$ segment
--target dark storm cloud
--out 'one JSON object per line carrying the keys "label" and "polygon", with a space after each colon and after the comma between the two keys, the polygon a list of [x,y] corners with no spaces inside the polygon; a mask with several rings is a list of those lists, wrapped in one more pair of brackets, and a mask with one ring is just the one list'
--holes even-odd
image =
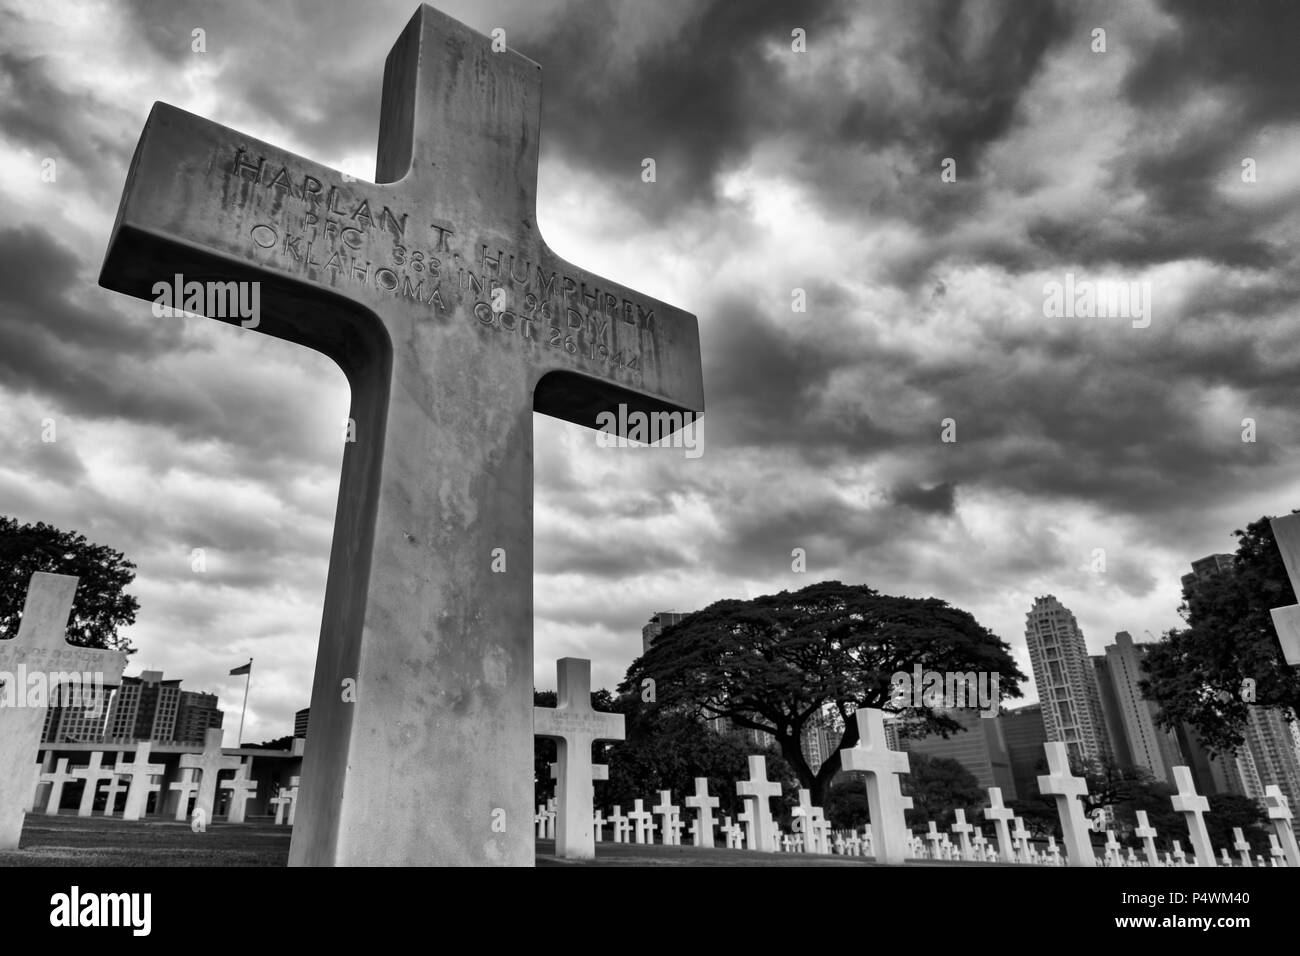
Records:
{"label": "dark storm cloud", "polygon": [[[1070,33],[1071,19],[1064,4],[922,2],[869,7],[840,0],[819,0],[794,6],[780,0],[741,3],[719,0],[695,6],[677,31],[651,37],[628,50],[618,42],[620,22],[609,0],[571,4],[538,35],[526,35],[520,46],[545,68],[544,145],[620,184],[619,200],[657,219],[686,201],[715,199],[716,175],[769,138],[795,144],[796,163],[787,172],[821,191],[830,209],[900,210],[899,184],[906,184],[907,216],[950,220],[978,206],[980,194],[938,184],[939,159],[953,156],[965,175],[977,175],[982,151],[1012,126],[1021,94],[1036,75],[1048,50]],[[863,158],[898,145],[911,157],[889,182],[872,181]],[[905,64],[906,77],[872,69],[855,86],[848,65],[886,62]],[[658,181],[649,188],[639,178],[642,158],[656,158]],[[791,53],[791,29],[806,30],[808,53]],[[920,99],[901,95],[894,82],[922,84]],[[859,17],[874,28],[857,31],[850,42],[846,25]],[[806,57],[808,69],[790,69],[794,56]]]}
{"label": "dark storm cloud", "polygon": [[[688,18],[674,34],[650,37],[642,48],[627,52],[619,37],[619,19],[610,0],[587,0],[566,5],[561,15],[521,37],[519,48],[543,67],[543,148],[560,150],[568,159],[623,184],[619,198],[648,214],[663,213],[664,192],[676,200],[711,199],[714,176],[725,162],[745,156],[761,133],[776,128],[790,101],[782,90],[781,66],[769,62],[769,49],[790,50],[792,29],[803,28],[815,44],[844,22],[845,8],[832,0],[809,0],[794,7],[784,0],[749,0],[739,3],[717,0],[692,6]],[[641,182],[641,164],[644,157],[656,158],[657,182],[650,188]]]}
{"label": "dark storm cloud", "polygon": [[[1145,198],[1140,213],[1100,209],[1093,220],[1045,216],[1028,227],[1031,235],[1047,249],[1084,263],[1121,262],[1131,266],[1197,257],[1234,266],[1269,268],[1284,254],[1276,239],[1266,236],[1290,212],[1283,207],[1244,210],[1233,206],[1222,196],[1222,186],[1240,177],[1242,158],[1255,154],[1260,131],[1271,123],[1296,121],[1300,106],[1292,93],[1300,76],[1300,7],[1283,3],[1215,4],[1200,2],[1164,2],[1161,7],[1175,25],[1135,56],[1121,87],[1124,97],[1139,113],[1142,128],[1168,130],[1156,146],[1139,147],[1125,155],[1111,171],[1117,187],[1132,187]],[[1180,120],[1179,113],[1216,101],[1225,105],[1199,122]]]}
{"label": "dark storm cloud", "polygon": [[[0,380],[12,390],[48,399],[69,414],[98,419],[120,418],[163,428],[176,440],[220,440],[245,449],[250,473],[273,479],[277,470],[305,458],[330,458],[329,441],[314,431],[316,423],[298,402],[286,399],[275,380],[250,378],[219,398],[181,380],[183,375],[168,366],[196,347],[186,338],[186,326],[205,319],[185,317],[155,318],[147,304],[96,288],[75,254],[36,226],[0,229]],[[246,370],[236,370],[230,376],[237,382]],[[331,438],[341,435],[341,429],[331,426]]]}
{"label": "dark storm cloud", "polygon": [[[299,0],[269,4],[241,3],[213,4],[205,0],[165,3],[137,0],[126,5],[135,26],[152,52],[175,67],[183,67],[199,56],[217,73],[207,81],[232,102],[245,104],[270,123],[292,129],[310,155],[331,155],[359,149],[373,151],[378,131],[383,65],[388,49],[415,8],[415,3],[394,5],[405,14],[389,20],[383,17],[359,17],[346,7]],[[206,53],[192,53],[192,30],[204,29]]]}
{"label": "dark storm cloud", "polygon": [[893,503],[924,513],[947,515],[954,513],[956,487],[951,483],[941,483],[929,488],[916,484],[903,485],[893,489],[891,495]]}
{"label": "dark storm cloud", "polygon": [[1021,95],[1036,76],[1050,48],[1071,34],[1074,18],[1065,4],[1005,2],[958,3],[951,0],[932,0],[889,7],[899,16],[896,30],[881,40],[922,85],[922,102],[904,106],[880,89],[855,90],[855,98],[843,106],[837,129],[842,144],[877,148],[897,142],[927,159],[923,167],[929,180],[938,182],[938,159],[953,157],[961,174],[979,176],[982,148],[1006,135],[1015,118]]}
{"label": "dark storm cloud", "polygon": [[[824,392],[834,371],[855,365],[862,357],[861,344],[847,350],[834,340],[811,332],[813,318],[795,313],[784,323],[771,319],[757,301],[734,296],[710,308],[710,322],[701,330],[709,407],[706,417],[707,439],[728,444],[780,446],[795,444],[812,457],[823,454],[836,458],[845,449],[885,450],[898,444],[893,431],[864,410],[828,412],[823,403]],[[841,313],[851,308],[846,300],[839,302]]]}
{"label": "dark storm cloud", "polygon": [[[66,78],[54,76],[54,60],[41,56],[23,56],[9,50],[0,49],[0,133],[43,158],[48,157],[56,161],[56,183],[83,180],[96,189],[105,189],[118,182],[118,171],[126,166],[134,145],[132,134],[118,126],[112,134],[103,133],[101,124],[105,117],[124,114],[121,108],[89,92],[67,93],[62,86]],[[46,184],[46,189],[60,188],[54,184]],[[86,122],[86,117],[94,117],[97,122]]]}

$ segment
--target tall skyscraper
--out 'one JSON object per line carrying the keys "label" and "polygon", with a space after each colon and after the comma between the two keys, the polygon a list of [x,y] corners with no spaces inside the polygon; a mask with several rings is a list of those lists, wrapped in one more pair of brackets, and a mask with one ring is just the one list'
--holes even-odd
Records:
{"label": "tall skyscraper", "polygon": [[1093,663],[1088,654],[1083,635],[1073,614],[1052,595],[1037,597],[1026,619],[1026,636],[1035,683],[1043,706],[1043,718],[1048,740],[1064,742],[1071,757],[1078,760],[1100,760],[1110,750]]}
{"label": "tall skyscraper", "polygon": [[689,612],[669,612],[655,613],[642,629],[643,645],[643,654],[648,651],[653,642],[666,628],[675,624],[687,617]]}
{"label": "tall skyscraper", "polygon": [[1109,725],[1117,759],[1121,764],[1146,768],[1156,779],[1173,783],[1172,767],[1183,762],[1177,743],[1172,734],[1159,728],[1155,720],[1158,707],[1142,695],[1138,685],[1142,677],[1141,662],[1149,646],[1135,643],[1128,631],[1117,632],[1115,643],[1106,647],[1104,657],[1094,658],[1097,668],[1103,712]]}
{"label": "tall skyscraper", "polygon": [[181,695],[179,679],[163,680],[162,671],[143,671],[139,677],[124,677],[111,702],[105,730],[105,739],[110,742],[147,740],[161,742],[174,740],[176,719]]}
{"label": "tall skyscraper", "polygon": [[306,738],[308,733],[310,707],[295,712],[294,728],[294,732],[293,736],[297,738]]}

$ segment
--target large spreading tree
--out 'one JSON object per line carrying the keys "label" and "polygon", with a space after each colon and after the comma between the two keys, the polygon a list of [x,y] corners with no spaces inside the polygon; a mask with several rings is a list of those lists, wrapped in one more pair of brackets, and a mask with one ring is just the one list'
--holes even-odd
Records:
{"label": "large spreading tree", "polygon": [[[894,703],[890,678],[898,672],[912,673],[915,665],[940,673],[997,673],[1001,697],[1020,697],[1019,683],[1025,679],[1004,643],[967,613],[940,600],[887,596],[869,587],[832,581],[748,600],[723,600],[689,616],[659,635],[645,654],[632,664],[619,691],[653,697],[657,707],[688,712],[698,719],[727,718],[733,726],[770,733],[790,767],[818,805],[824,802],[827,785],[840,769],[839,749],[856,745],[859,733],[852,713],[859,707],[878,708],[917,719],[926,729],[946,733],[959,731],[962,725],[927,704],[917,708]],[[840,741],[820,768],[810,766],[800,744],[805,729],[818,713],[827,713],[833,726],[843,728]]]}
{"label": "large spreading tree", "polygon": [[1143,694],[1159,704],[1158,722],[1169,729],[1184,721],[1193,726],[1211,752],[1228,752],[1241,746],[1251,706],[1276,706],[1295,710],[1300,704],[1300,668],[1288,667],[1270,617],[1270,609],[1297,603],[1267,516],[1234,533],[1240,543],[1231,566],[1190,582],[1184,588],[1180,613],[1189,627],[1171,631],[1146,656],[1143,667],[1146,677],[1140,684]]}
{"label": "large spreading tree", "polygon": [[0,514],[0,639],[13,637],[17,633],[32,573],[39,571],[78,576],[78,581],[67,636],[71,643],[86,647],[116,649],[131,653],[130,639],[119,633],[119,629],[133,623],[139,602],[125,591],[135,578],[135,565],[114,549],[89,542],[81,533],[64,531],[43,523],[21,525],[14,519]]}

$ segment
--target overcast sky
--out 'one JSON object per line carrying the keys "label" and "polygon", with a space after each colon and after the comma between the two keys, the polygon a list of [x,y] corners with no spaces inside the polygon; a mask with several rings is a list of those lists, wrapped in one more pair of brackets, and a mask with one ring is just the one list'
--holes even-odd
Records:
{"label": "overcast sky", "polygon": [[[591,657],[594,685],[613,686],[640,649],[640,628],[650,615],[834,579],[953,602],[1010,643],[1027,674],[1023,618],[1037,594],[1054,593],[1075,612],[1095,654],[1123,628],[1140,640],[1178,624],[1179,578],[1193,558],[1235,548],[1232,529],[1300,505],[1295,456],[1300,339],[1296,332],[1300,8],[1282,3],[1215,5],[686,0],[447,2],[441,7],[483,33],[502,26],[510,45],[542,64],[544,95],[538,222],[551,247],[571,261],[699,315],[708,409],[702,458],[673,449],[597,449],[593,431],[536,417],[536,683],[553,688],[556,657]],[[348,402],[344,376],[324,356],[214,320],[153,318],[149,305],[95,285],[132,151],[153,101],[162,100],[365,179],[373,178],[383,58],[416,7],[403,2],[0,3],[0,513],[80,531],[138,563],[132,674],[149,667],[221,695],[231,746],[244,682],[227,670],[256,658],[246,740],[283,736],[310,695]],[[1150,283],[1149,327],[1127,317],[1044,317],[1044,287],[1072,281]],[[807,550],[807,573],[791,572],[791,549]],[[642,158],[656,158],[657,183],[641,182]],[[196,547],[207,549],[207,573],[190,570]],[[941,442],[942,419],[955,419],[957,442]],[[205,29],[207,53],[191,52],[193,29]],[[1257,421],[1257,442],[1241,441],[1245,417]],[[791,51],[793,29],[806,30],[807,52]],[[41,442],[45,418],[57,421],[57,442]],[[792,311],[794,288],[806,290],[807,312]],[[955,160],[956,182],[941,181],[943,159]],[[56,182],[41,181],[44,159],[55,159]],[[1256,182],[1243,182],[1243,159],[1255,160]]]}

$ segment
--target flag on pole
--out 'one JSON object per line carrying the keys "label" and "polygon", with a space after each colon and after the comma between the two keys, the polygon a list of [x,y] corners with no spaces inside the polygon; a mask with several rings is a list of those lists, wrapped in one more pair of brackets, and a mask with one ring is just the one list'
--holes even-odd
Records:
{"label": "flag on pole", "polygon": [[251,673],[252,659],[246,664],[231,670],[230,672],[230,676],[237,676],[249,674]]}

